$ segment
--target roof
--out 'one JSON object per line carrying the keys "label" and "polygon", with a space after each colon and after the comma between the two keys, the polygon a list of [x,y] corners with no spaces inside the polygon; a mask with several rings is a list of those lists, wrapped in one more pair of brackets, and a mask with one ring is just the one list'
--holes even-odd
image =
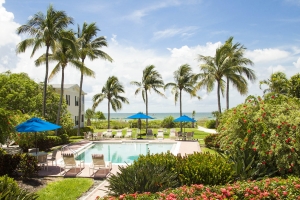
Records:
{"label": "roof", "polygon": [[[78,84],[64,84],[64,89],[69,89],[74,88],[78,89],[79,92],[79,88],[80,88]],[[60,89],[61,88],[61,84],[48,84],[50,85],[54,88],[56,89]],[[82,89],[82,95],[86,95],[88,93],[85,93]]]}

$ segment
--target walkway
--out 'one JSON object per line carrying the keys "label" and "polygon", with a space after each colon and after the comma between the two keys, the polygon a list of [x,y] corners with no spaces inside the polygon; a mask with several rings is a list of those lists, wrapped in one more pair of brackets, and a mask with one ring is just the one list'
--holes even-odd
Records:
{"label": "walkway", "polygon": [[215,129],[210,129],[200,126],[198,126],[198,130],[205,132],[214,134],[217,133]]}

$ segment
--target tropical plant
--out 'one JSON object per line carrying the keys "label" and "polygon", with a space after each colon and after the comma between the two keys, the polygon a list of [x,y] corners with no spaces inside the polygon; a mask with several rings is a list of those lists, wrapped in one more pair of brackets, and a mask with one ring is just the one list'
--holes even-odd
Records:
{"label": "tropical plant", "polygon": [[73,19],[67,15],[64,11],[58,11],[54,9],[52,5],[50,5],[47,10],[46,15],[41,12],[36,13],[33,17],[30,18],[26,24],[21,26],[17,29],[17,33],[20,34],[24,33],[28,33],[32,38],[28,38],[24,40],[17,45],[17,53],[25,52],[28,47],[33,47],[31,58],[40,47],[46,46],[45,61],[46,65],[46,69],[44,82],[43,97],[43,101],[42,116],[45,117],[46,107],[46,96],[48,77],[48,72],[49,68],[48,63],[48,57],[50,48],[52,48],[54,52],[56,48],[56,43],[59,38],[61,38],[61,31],[67,27],[68,25],[72,23]]}
{"label": "tropical plant", "polygon": [[105,120],[106,118],[103,113],[104,112],[98,111],[96,112],[95,113],[95,118],[99,120]]}
{"label": "tropical plant", "polygon": [[249,96],[245,101],[245,103],[241,104],[234,108],[228,110],[222,114],[217,132],[220,133],[219,139],[220,149],[224,151],[235,152],[237,147],[244,151],[247,151],[247,157],[255,159],[252,166],[264,165],[267,169],[264,173],[259,175],[261,177],[274,175],[274,172],[279,175],[293,174],[298,175],[300,174],[299,162],[300,147],[299,138],[299,128],[300,120],[299,116],[300,104],[299,99],[286,96],[275,93],[265,94],[265,98]]}
{"label": "tropical plant", "polygon": [[244,53],[246,49],[244,46],[239,43],[232,44],[233,40],[233,37],[229,37],[229,39],[223,44],[228,46],[228,51],[227,53],[229,61],[228,62],[228,67],[231,69],[227,71],[225,75],[227,80],[226,81],[227,86],[226,87],[226,108],[229,109],[229,89],[230,81],[233,85],[238,91],[241,95],[247,94],[248,91],[247,82],[243,75],[246,75],[247,79],[251,81],[257,80],[255,74],[253,70],[245,66],[246,65],[253,65],[253,62],[249,59],[244,57]]}
{"label": "tropical plant", "polygon": [[8,177],[8,175],[6,175],[1,177],[0,178],[0,191],[1,191],[0,195],[0,199],[15,199],[30,200],[34,200],[38,198],[39,197],[37,194],[28,192],[29,191],[20,188],[17,183],[13,178]]}
{"label": "tropical plant", "polygon": [[[175,106],[179,96],[180,112],[180,116],[182,116],[182,91],[184,91],[188,93],[192,97],[197,97],[199,100],[200,98],[201,97],[197,96],[195,89],[195,76],[192,72],[192,71],[191,67],[187,64],[186,64],[179,66],[179,69],[174,72],[174,82],[167,83],[164,87],[164,89],[167,89],[168,87],[172,87],[172,91],[171,89],[172,94],[174,94]],[[182,131],[182,123],[181,125],[181,133]]]}
{"label": "tropical plant", "polygon": [[[165,97],[165,95],[157,89],[165,87],[164,86],[164,82],[163,82],[161,74],[156,70],[154,65],[148,65],[143,71],[142,82],[132,81],[131,84],[136,86],[139,88],[135,91],[135,95],[139,94],[141,91],[143,100],[145,102],[146,108],[146,115],[148,115],[148,92],[150,93],[152,88],[153,91],[161,96]],[[146,119],[146,130],[147,132],[148,124],[148,119]]]}
{"label": "tropical plant", "polygon": [[102,89],[101,93],[95,94],[93,97],[93,110],[95,110],[98,105],[105,99],[109,100],[108,101],[108,130],[110,127],[110,105],[115,112],[118,110],[122,109],[122,103],[124,103],[129,104],[128,100],[126,97],[120,96],[120,93],[125,93],[124,87],[123,86],[119,81],[117,77],[113,76],[109,77]]}
{"label": "tropical plant", "polygon": [[87,126],[91,126],[91,119],[94,117],[95,113],[93,109],[87,109],[85,113],[87,113],[85,115],[87,119]]}
{"label": "tropical plant", "polygon": [[[84,65],[85,60],[87,57],[91,60],[93,60],[99,58],[112,62],[113,60],[108,54],[101,50],[100,49],[100,48],[105,47],[107,47],[107,42],[105,37],[104,36],[98,37],[96,37],[99,30],[95,23],[88,24],[84,21],[82,28],[78,25],[77,39],[77,43],[79,46],[79,57],[81,60],[83,67]],[[95,74],[89,68],[85,67],[84,66],[81,70],[80,82],[79,99],[80,97],[79,104],[79,108],[78,117],[79,123],[81,120],[81,97],[83,81],[83,77],[84,75],[88,76],[92,76]],[[78,135],[80,135],[80,126],[78,126],[77,136]]]}
{"label": "tropical plant", "polygon": [[217,88],[218,110],[220,114],[221,112],[220,93],[224,94],[225,86],[225,82],[224,77],[227,72],[229,71],[227,55],[228,50],[228,46],[227,45],[223,45],[216,49],[215,55],[214,57],[208,56],[199,55],[198,58],[199,61],[205,61],[203,62],[205,63],[200,65],[200,71],[204,71],[196,75],[197,79],[201,79],[200,80],[197,85],[197,89],[200,89],[202,87],[206,87],[207,92],[211,92],[214,88],[215,82],[217,82]]}
{"label": "tropical plant", "polygon": [[[56,47],[56,49],[53,54],[49,54],[48,58],[50,62],[57,62],[49,77],[49,81],[50,80],[61,70],[61,79],[60,98],[59,107],[58,105],[56,124],[60,124],[61,111],[63,98],[64,86],[64,71],[68,64],[69,64],[80,70],[84,67],[78,59],[77,49],[75,44],[75,40],[74,33],[70,30],[62,30],[60,34],[63,37],[59,38],[59,42]],[[42,64],[46,62],[46,55],[44,54],[35,61],[36,66],[40,66]]]}
{"label": "tropical plant", "polygon": [[300,98],[300,73],[298,73],[294,75],[289,79],[289,83],[288,92],[291,96],[295,97]]}
{"label": "tropical plant", "polygon": [[270,79],[266,80],[263,80],[259,82],[260,86],[259,85],[260,89],[262,89],[261,85],[265,85],[269,88],[267,88],[263,90],[264,94],[269,93],[270,93],[287,94],[288,92],[288,80],[285,73],[281,72],[276,72],[271,74]]}

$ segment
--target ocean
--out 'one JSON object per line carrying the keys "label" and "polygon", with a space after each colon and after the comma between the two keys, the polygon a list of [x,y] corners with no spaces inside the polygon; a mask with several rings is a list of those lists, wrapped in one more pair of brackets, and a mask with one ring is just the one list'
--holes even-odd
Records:
{"label": "ocean", "polygon": [[[169,116],[173,116],[174,118],[175,119],[181,116],[180,115],[179,113],[149,113],[148,115],[152,117],[157,120],[162,120],[167,117]],[[114,120],[123,120],[132,115],[137,114],[135,113],[111,113],[110,116],[111,119]],[[197,113],[195,114],[195,118],[196,120],[203,119],[212,119],[214,118],[211,112],[200,112],[202,113]],[[188,115],[186,116],[192,117],[192,113],[183,113],[183,115]],[[109,114],[105,113],[104,114],[107,120],[108,115]]]}

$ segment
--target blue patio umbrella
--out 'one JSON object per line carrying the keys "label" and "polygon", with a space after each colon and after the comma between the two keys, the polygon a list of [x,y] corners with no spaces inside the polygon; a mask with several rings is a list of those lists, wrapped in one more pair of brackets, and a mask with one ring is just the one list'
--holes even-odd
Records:
{"label": "blue patio umbrella", "polygon": [[[131,116],[127,117],[127,119],[139,119],[139,123],[141,119],[155,119],[153,117],[146,115],[141,112],[138,112],[138,113]],[[140,128],[141,130],[141,127]],[[140,136],[141,138],[141,135]]]}
{"label": "blue patio umbrella", "polygon": [[[35,137],[36,147],[37,148],[36,132],[46,131],[53,130],[60,128],[62,127],[55,124],[45,121],[39,118],[34,117],[20,124],[15,127],[17,132],[33,132],[35,133]],[[37,154],[37,150],[36,148],[36,152]]]}
{"label": "blue patio umbrella", "polygon": [[175,119],[174,122],[196,122],[196,120],[185,115],[184,115],[180,116],[180,117]]}

